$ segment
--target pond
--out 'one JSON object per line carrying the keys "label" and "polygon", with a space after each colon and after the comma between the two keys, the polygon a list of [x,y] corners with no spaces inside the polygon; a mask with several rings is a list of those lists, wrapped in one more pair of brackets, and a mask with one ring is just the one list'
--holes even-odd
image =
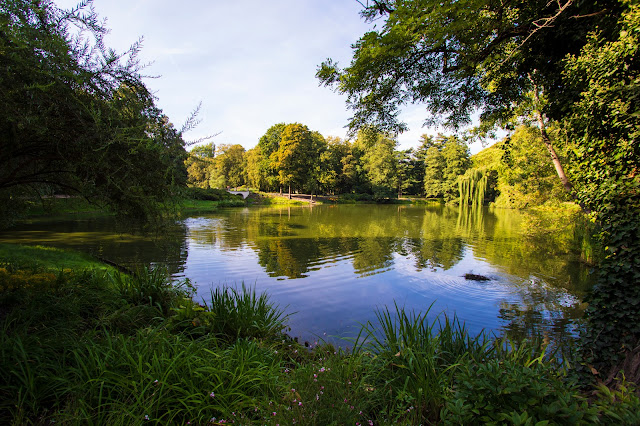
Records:
{"label": "pond", "polygon": [[[31,221],[0,235],[0,241],[70,247],[131,267],[142,264],[157,263],[166,264],[175,278],[189,278],[198,288],[197,298],[207,300],[212,286],[245,284],[269,293],[272,301],[292,313],[290,334],[312,342],[332,336],[354,336],[362,323],[375,318],[375,309],[396,304],[410,310],[427,311],[432,319],[439,314],[456,315],[474,335],[484,330],[519,338],[534,336],[558,343],[572,338],[584,308],[582,298],[592,284],[594,274],[587,262],[592,246],[582,225],[571,216],[483,208],[466,209],[431,204],[427,205],[345,205],[262,207],[223,209],[216,213],[189,217],[158,233],[142,233],[129,229],[110,218],[77,220]],[[490,280],[480,281],[465,279],[466,274],[482,275]]]}

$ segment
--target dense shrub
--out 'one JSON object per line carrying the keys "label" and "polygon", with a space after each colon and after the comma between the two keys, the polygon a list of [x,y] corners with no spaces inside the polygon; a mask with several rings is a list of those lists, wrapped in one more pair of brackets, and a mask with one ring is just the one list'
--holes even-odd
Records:
{"label": "dense shrub", "polygon": [[459,368],[454,383],[454,391],[447,397],[441,416],[446,424],[485,424],[489,423],[526,424],[535,424],[540,421],[547,421],[552,424],[569,425],[595,421],[594,412],[589,410],[585,399],[580,396],[577,386],[565,380],[551,364],[538,360],[527,362],[507,358],[488,360],[482,363],[467,362]]}
{"label": "dense shrub", "polygon": [[355,193],[351,194],[341,194],[338,199],[338,203],[345,203],[366,202],[370,202],[374,201],[373,195],[366,193]]}
{"label": "dense shrub", "polygon": [[228,193],[226,190],[221,189],[207,188],[191,187],[187,187],[184,191],[185,197],[196,200],[217,201],[225,200],[230,199],[238,199],[240,196]]}

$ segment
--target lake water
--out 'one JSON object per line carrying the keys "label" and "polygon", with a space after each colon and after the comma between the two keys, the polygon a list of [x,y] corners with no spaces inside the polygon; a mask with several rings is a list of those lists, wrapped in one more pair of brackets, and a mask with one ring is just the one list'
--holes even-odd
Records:
{"label": "lake water", "polygon": [[[136,232],[109,218],[77,220],[31,221],[0,235],[0,241],[51,245],[78,249],[130,267],[148,263],[167,264],[174,277],[190,279],[198,288],[197,298],[207,300],[211,287],[246,284],[269,293],[272,301],[293,314],[290,320],[291,334],[311,342],[331,336],[354,336],[360,324],[375,318],[374,309],[397,304],[410,310],[429,311],[432,319],[441,312],[457,316],[473,334],[483,330],[516,337],[535,336],[558,342],[571,338],[584,308],[581,299],[592,284],[594,273],[579,259],[589,256],[590,245],[580,224],[566,217],[493,209],[459,209],[434,204],[424,206],[402,205],[354,205],[283,207],[255,207],[220,210],[216,213],[189,217],[156,234]],[[489,281],[465,280],[467,272],[487,276]]]}

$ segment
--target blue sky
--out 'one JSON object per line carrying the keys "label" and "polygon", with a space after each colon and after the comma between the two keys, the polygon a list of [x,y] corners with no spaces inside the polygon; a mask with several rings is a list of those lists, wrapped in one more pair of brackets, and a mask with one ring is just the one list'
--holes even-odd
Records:
{"label": "blue sky", "polygon": [[[360,5],[356,0],[245,0],[226,1],[183,0],[95,0],[94,6],[101,18],[106,18],[110,33],[106,38],[106,45],[121,52],[143,36],[143,47],[139,56],[143,63],[150,63],[144,73],[158,78],[146,79],[147,86],[156,94],[158,104],[178,129],[201,101],[200,125],[184,137],[191,140],[220,132],[213,140],[216,144],[241,144],[247,149],[252,148],[271,125],[281,122],[299,122],[326,136],[346,137],[346,125],[351,114],[346,108],[344,97],[327,88],[319,86],[315,74],[318,65],[329,56],[346,66],[351,59],[351,45],[372,26],[359,17]],[[438,129],[422,128],[425,107],[411,107],[400,117],[409,124],[410,130],[398,137],[401,148],[416,147],[422,133],[435,134]],[[56,5],[65,9],[74,5],[77,1],[55,0]]]}

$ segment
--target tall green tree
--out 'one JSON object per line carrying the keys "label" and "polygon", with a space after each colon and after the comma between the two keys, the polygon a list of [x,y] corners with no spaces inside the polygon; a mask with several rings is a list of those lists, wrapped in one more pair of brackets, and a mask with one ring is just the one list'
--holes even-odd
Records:
{"label": "tall green tree", "polygon": [[445,201],[450,202],[459,200],[458,178],[463,175],[470,166],[470,155],[468,146],[463,142],[457,138],[452,136],[447,139],[441,151],[442,156],[444,160],[443,179],[442,190]]}
{"label": "tall green tree", "polygon": [[294,123],[285,126],[282,131],[278,149],[271,154],[271,160],[275,169],[278,173],[279,183],[289,189],[289,197],[292,189],[302,189],[310,178],[310,174],[313,167],[317,160],[318,155],[317,146],[311,131],[305,125]]}
{"label": "tall green tree", "polygon": [[216,167],[220,170],[220,174],[224,179],[224,184],[219,187],[224,187],[228,186],[233,187],[237,187],[245,184],[246,180],[246,169],[245,150],[243,146],[238,144],[231,145],[227,144],[222,144],[218,146],[218,154],[215,161]]}
{"label": "tall green tree", "polygon": [[343,192],[354,193],[362,193],[368,191],[370,188],[363,165],[362,159],[364,152],[358,144],[354,143],[349,145],[349,152],[341,159],[342,169]]}
{"label": "tall green tree", "polygon": [[250,187],[260,191],[266,189],[267,171],[262,168],[265,163],[265,160],[258,146],[256,146],[245,153],[246,163],[247,183]]}
{"label": "tall green tree", "polygon": [[499,206],[515,208],[523,208],[539,205],[551,200],[564,200],[566,196],[554,170],[553,165],[549,162],[539,130],[531,126],[521,125],[511,135],[495,147],[501,154],[497,163],[488,167],[494,167],[498,174],[497,188],[500,194],[496,201]]}
{"label": "tall green tree", "polygon": [[363,129],[358,134],[356,144],[361,148],[364,153],[362,157],[362,165],[370,184],[373,195],[375,199],[391,198],[396,196],[398,184],[397,165],[398,167],[395,151],[397,144],[397,140],[387,135],[371,129]]}
{"label": "tall green tree", "polygon": [[265,189],[273,191],[279,186],[279,178],[274,163],[275,158],[274,154],[279,148],[282,136],[282,132],[287,125],[284,123],[277,123],[269,128],[260,139],[256,147],[260,150],[260,162],[258,168],[260,176],[260,179]]}
{"label": "tall green tree", "polygon": [[562,79],[563,61],[567,54],[576,53],[586,44],[588,32],[598,27],[608,37],[616,33],[617,19],[623,7],[619,0],[568,1],[545,1],[425,0],[376,0],[367,3],[361,15],[370,20],[386,18],[381,28],[365,33],[353,47],[353,58],[349,66],[343,69],[330,59],[321,64],[316,75],[322,83],[335,87],[337,91],[347,95],[347,105],[355,112],[349,124],[352,131],[372,124],[385,131],[404,131],[408,127],[398,119],[400,107],[408,103],[427,104],[426,125],[441,124],[454,128],[471,123],[471,115],[480,111],[481,130],[485,132],[497,125],[509,125],[514,117],[522,113],[521,107],[526,105],[539,127],[547,150],[565,188],[571,191],[571,185],[550,139],[546,136],[547,119],[560,119],[576,93],[567,89]]}
{"label": "tall green tree", "polygon": [[328,149],[328,144],[324,137],[317,131],[312,131],[311,133],[312,143],[309,154],[310,154],[310,169],[305,186],[307,191],[309,191],[312,195],[317,194],[321,186],[321,180],[324,174],[324,164],[322,160],[322,156]]}
{"label": "tall green tree", "polygon": [[444,176],[445,160],[440,151],[436,146],[431,146],[427,151],[425,159],[424,188],[426,198],[439,198],[444,196]]}
{"label": "tall green tree", "polygon": [[186,180],[184,140],[155,103],[153,97],[144,84],[136,55],[140,47],[138,42],[126,52],[119,54],[105,47],[103,38],[107,31],[87,1],[78,8],[66,11],[58,8],[50,1],[28,0],[7,0],[0,3],[0,140],[0,204],[11,210],[25,195],[59,192],[83,195],[99,203],[113,206],[119,213],[144,217],[156,212],[157,203],[168,200]]}
{"label": "tall green tree", "polygon": [[412,149],[407,150],[395,151],[397,164],[396,169],[397,181],[398,189],[397,193],[399,198],[406,194],[411,188],[415,186],[414,175],[414,163],[412,157]]}
{"label": "tall green tree", "polygon": [[190,150],[190,155],[200,158],[204,158],[211,159],[215,157],[216,145],[212,142],[204,144],[195,146]]}
{"label": "tall green tree", "polygon": [[319,184],[322,190],[327,193],[334,193],[337,185],[337,179],[339,175],[340,160],[341,158],[338,151],[333,149],[333,146],[338,144],[341,139],[329,136],[326,140],[327,145],[325,150],[320,155],[319,161],[321,165],[320,168],[318,179]]}
{"label": "tall green tree", "polygon": [[187,170],[188,176],[187,185],[203,188],[213,188],[211,178],[215,168],[215,145],[211,142],[206,144],[194,146],[189,153],[185,163]]}

